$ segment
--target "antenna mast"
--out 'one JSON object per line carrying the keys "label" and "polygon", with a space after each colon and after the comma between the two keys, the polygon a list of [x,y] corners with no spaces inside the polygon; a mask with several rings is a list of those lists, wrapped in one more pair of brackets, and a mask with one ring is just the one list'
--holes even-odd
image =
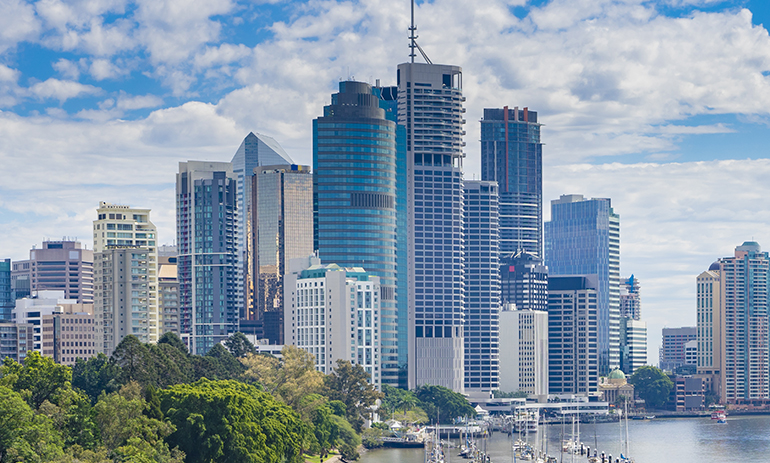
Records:
{"label": "antenna mast", "polygon": [[417,28],[415,25],[414,16],[414,8],[415,0],[411,0],[411,26],[409,27],[410,35],[409,37],[410,41],[409,49],[410,47],[410,55],[411,63],[415,63],[415,47],[428,64],[433,64],[426,54],[416,41],[418,37],[416,34]]}

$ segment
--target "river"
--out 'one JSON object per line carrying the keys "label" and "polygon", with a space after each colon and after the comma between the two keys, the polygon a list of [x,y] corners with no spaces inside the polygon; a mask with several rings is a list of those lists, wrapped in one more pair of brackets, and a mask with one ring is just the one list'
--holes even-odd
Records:
{"label": "river", "polygon": [[[638,463],[729,463],[770,462],[770,416],[728,416],[728,424],[719,424],[709,418],[678,418],[629,421],[628,426],[630,455]],[[617,423],[602,423],[594,425],[590,424],[580,424],[580,440],[593,449],[595,441],[600,451],[617,457],[621,448],[621,426]],[[361,463],[423,463],[423,449],[376,449],[362,454]],[[494,433],[486,442],[486,447],[493,463],[505,463],[512,462],[510,439],[506,434]],[[568,454],[560,455],[561,425],[547,426],[548,453],[567,463],[572,463],[572,456]],[[457,449],[452,449],[450,461],[458,463],[466,461],[457,456]],[[574,457],[577,463],[586,463],[586,457]],[[565,426],[565,439],[569,437],[570,426]],[[535,439],[529,434],[530,444]],[[541,425],[540,438],[544,434]]]}

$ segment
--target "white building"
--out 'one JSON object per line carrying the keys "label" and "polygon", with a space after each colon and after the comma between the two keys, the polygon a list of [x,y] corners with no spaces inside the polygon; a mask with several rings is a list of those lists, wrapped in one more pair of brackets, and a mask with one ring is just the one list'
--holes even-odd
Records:
{"label": "white building", "polygon": [[42,331],[43,317],[61,311],[60,304],[78,304],[77,299],[65,299],[65,291],[61,290],[44,290],[34,292],[32,296],[23,298],[16,301],[16,305],[12,312],[12,319],[14,323],[21,324],[26,323],[34,326],[34,336],[31,349],[43,354],[43,346]]}
{"label": "white building", "polygon": [[348,360],[363,367],[371,376],[371,383],[379,390],[381,383],[380,343],[380,278],[369,275],[363,268],[343,268],[334,264],[322,265],[318,257],[291,259],[289,271],[285,277],[284,290],[284,338],[286,344],[292,344],[314,355],[317,370],[326,374],[331,373],[338,359]]}
{"label": "white building", "polygon": [[526,310],[517,310],[513,304],[506,304],[500,314],[500,333],[504,333],[500,338],[500,390],[504,392],[525,392],[531,396],[547,396],[548,392],[548,313],[544,311]]}

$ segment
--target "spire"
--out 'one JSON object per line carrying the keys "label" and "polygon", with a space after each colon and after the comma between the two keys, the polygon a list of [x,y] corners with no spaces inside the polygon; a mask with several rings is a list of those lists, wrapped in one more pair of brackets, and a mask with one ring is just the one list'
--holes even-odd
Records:
{"label": "spire", "polygon": [[409,28],[410,33],[409,37],[410,41],[409,49],[410,47],[410,57],[411,63],[415,63],[415,48],[419,51],[421,55],[428,64],[433,64],[426,54],[416,41],[418,37],[416,34],[417,28],[415,25],[414,14],[415,1],[411,0],[411,24]]}

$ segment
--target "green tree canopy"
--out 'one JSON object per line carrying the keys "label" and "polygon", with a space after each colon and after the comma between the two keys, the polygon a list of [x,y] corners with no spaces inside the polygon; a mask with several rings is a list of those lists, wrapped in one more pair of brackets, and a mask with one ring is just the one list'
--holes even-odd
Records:
{"label": "green tree canopy", "polygon": [[456,418],[476,416],[476,412],[463,395],[456,393],[445,387],[433,385],[424,385],[415,390],[415,394],[421,403],[421,408],[423,408],[431,421],[436,420],[438,413],[438,418],[441,423],[452,423]]}
{"label": "green tree canopy", "polygon": [[349,361],[339,359],[333,372],[324,378],[324,384],[326,388],[328,397],[333,400],[338,400],[346,404],[346,417],[355,430],[360,433],[363,428],[364,420],[370,416],[377,399],[384,397],[369,381],[370,376],[361,365],[354,365]]}
{"label": "green tree canopy", "polygon": [[61,437],[55,429],[50,419],[44,415],[35,414],[29,404],[16,392],[5,386],[0,386],[0,462],[26,462],[33,463],[53,461],[63,455]]}
{"label": "green tree canopy", "polygon": [[44,357],[36,351],[30,351],[22,364],[16,362],[10,358],[6,358],[0,370],[2,378],[1,384],[5,385],[20,393],[31,407],[36,410],[46,400],[56,404],[58,395],[71,387],[72,374],[69,367],[57,364],[50,357]]}
{"label": "green tree canopy", "polygon": [[178,335],[172,332],[165,332],[159,339],[157,344],[167,344],[175,348],[184,354],[190,354],[187,347]]}
{"label": "green tree canopy", "polygon": [[121,341],[115,349],[111,357],[111,362],[120,368],[121,375],[119,382],[123,385],[135,380],[141,384],[154,384],[156,380],[156,373],[149,349],[136,337],[132,335],[127,335]]}
{"label": "green tree canopy", "polygon": [[225,346],[232,355],[237,358],[245,357],[248,354],[256,354],[256,349],[254,346],[242,332],[236,332],[225,341]]}
{"label": "green tree canopy", "polygon": [[634,385],[636,395],[643,399],[647,407],[661,407],[668,401],[669,395],[674,385],[670,378],[661,370],[655,366],[646,365],[637,369],[629,379],[628,382]]}
{"label": "green tree canopy", "polygon": [[172,386],[159,392],[162,412],[178,429],[166,439],[171,444],[186,452],[188,463],[206,463],[214,461],[266,463],[290,462],[301,462],[302,443],[308,430],[296,413],[267,394],[250,385],[231,380],[217,381],[202,379],[195,383]]}
{"label": "green tree canopy", "polygon": [[72,386],[81,390],[90,398],[92,404],[95,404],[102,392],[109,393],[113,392],[119,389],[120,385],[118,382],[121,375],[120,367],[110,362],[109,358],[104,353],[99,353],[98,355],[85,360],[78,358],[75,365],[72,368]]}
{"label": "green tree canopy", "polygon": [[309,353],[292,345],[286,345],[282,350],[282,359],[280,360],[272,356],[260,354],[248,355],[241,360],[246,370],[244,374],[245,379],[261,384],[265,390],[284,403],[298,410],[298,405],[302,398],[310,394],[320,392],[323,385],[323,374],[316,370],[314,357]]}

